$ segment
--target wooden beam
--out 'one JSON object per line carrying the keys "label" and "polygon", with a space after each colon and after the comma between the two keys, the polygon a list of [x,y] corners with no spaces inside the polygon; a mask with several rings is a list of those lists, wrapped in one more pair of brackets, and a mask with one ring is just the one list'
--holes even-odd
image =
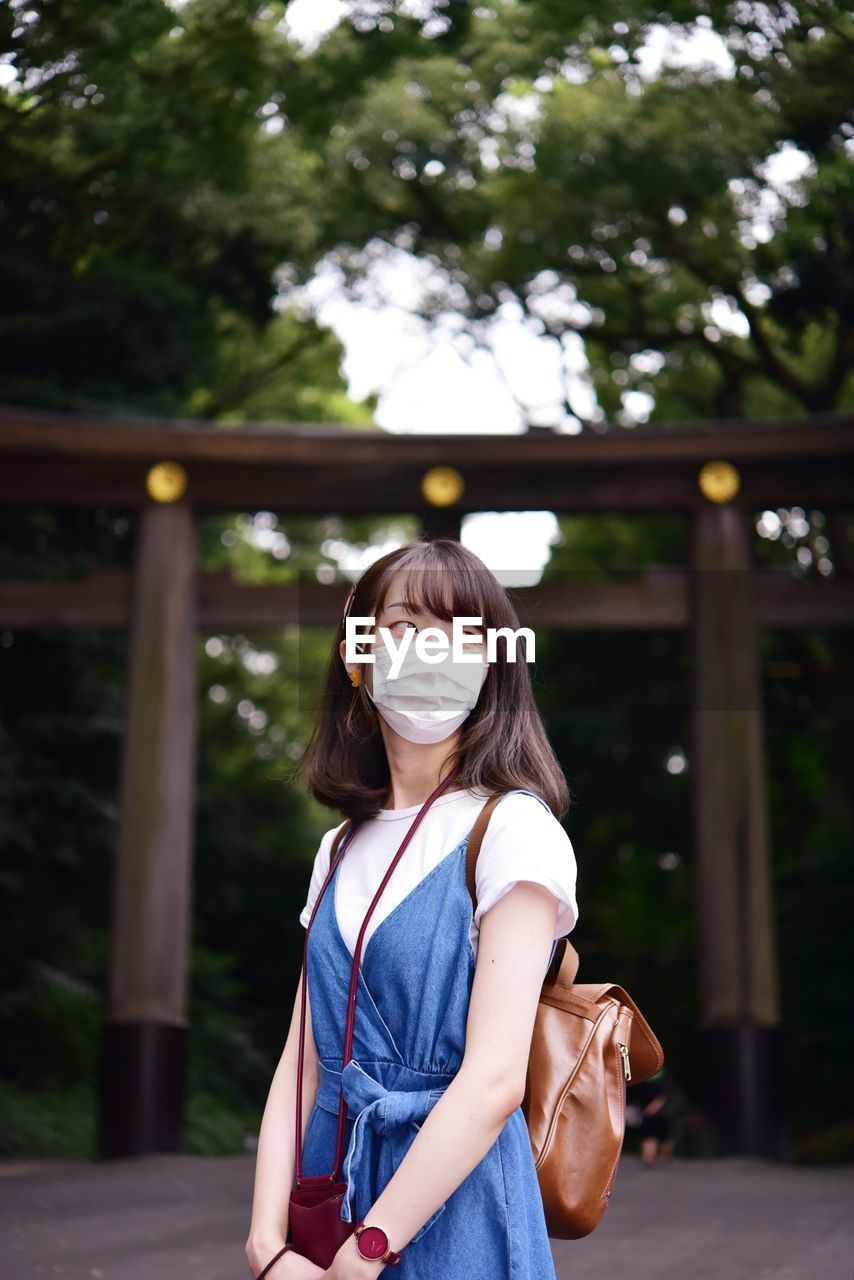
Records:
{"label": "wooden beam", "polygon": [[[537,586],[508,589],[523,624],[559,630],[681,629],[688,625],[689,572],[678,569],[652,569],[633,581],[547,578]],[[290,625],[332,627],[338,622],[347,585],[325,585],[304,574],[295,585],[240,585],[226,572],[198,574],[197,624],[200,630],[249,630]],[[60,627],[125,628],[130,616],[131,576],[124,570],[97,570],[85,577],[63,580],[0,580],[0,625],[13,628]],[[854,626],[854,584],[847,578],[799,582],[787,570],[753,570],[751,576],[755,620],[760,626],[789,628]]]}
{"label": "wooden beam", "polygon": [[129,623],[131,608],[131,573],[121,569],[98,569],[85,576],[66,579],[0,579],[0,625],[15,628],[125,628]]}
{"label": "wooden beam", "polygon": [[[487,510],[620,511],[694,511],[704,504],[696,481],[702,464],[721,457],[737,466],[741,478],[740,505],[756,508],[786,504],[850,507],[854,501],[854,414],[836,414],[782,421],[675,424],[579,435],[412,435],[322,426],[218,426],[214,424],[85,418],[0,408],[0,504],[132,509],[146,503],[145,476],[155,462],[171,459],[182,463],[188,474],[187,502],[201,510],[269,510],[285,513],[419,514],[430,520],[458,521],[466,512]],[[426,504],[420,491],[423,473],[438,462],[457,468],[466,486],[459,503],[440,512]]]}
{"label": "wooden beam", "polygon": [[164,457],[197,462],[327,465],[338,460],[362,464],[382,462],[391,453],[421,468],[435,464],[439,457],[475,464],[556,464],[573,459],[581,463],[656,463],[678,461],[695,464],[717,455],[719,446],[731,461],[854,455],[854,412],[835,412],[788,418],[661,423],[582,434],[391,433],[381,429],[317,424],[260,423],[231,425],[193,420],[162,420],[83,415],[0,405],[0,452],[63,456],[104,457],[115,464],[123,459],[151,462]]}
{"label": "wooden beam", "polygon": [[[416,464],[390,447],[381,459],[344,458],[338,446],[324,464],[287,462],[219,464],[185,461],[188,479],[187,500],[200,511],[272,511],[282,515],[419,515],[433,522],[439,513],[423,501],[420,485],[428,464]],[[456,466],[464,478],[465,493],[459,504],[443,509],[443,519],[459,522],[468,512],[542,510],[571,514],[603,512],[691,512],[705,503],[696,483],[701,464],[720,451],[710,449],[707,455],[692,463],[612,460],[608,467],[571,456],[557,463],[495,465],[437,455],[433,459]],[[68,456],[59,459],[19,453],[3,455],[0,470],[0,506],[38,506],[74,509],[100,508],[131,512],[147,502],[146,475],[150,464],[173,455],[166,451],[146,461]],[[854,457],[841,456],[834,461],[804,458],[740,464],[740,505],[758,510],[790,505],[828,509],[854,505]]]}

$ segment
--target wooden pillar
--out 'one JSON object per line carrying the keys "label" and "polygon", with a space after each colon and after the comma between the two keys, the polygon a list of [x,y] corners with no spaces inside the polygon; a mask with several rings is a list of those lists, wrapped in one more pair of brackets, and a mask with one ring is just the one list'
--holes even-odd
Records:
{"label": "wooden pillar", "polygon": [[121,774],[121,817],[113,889],[108,1012],[103,1045],[99,1147],[101,1156],[111,1157],[181,1149],[188,1026],[188,981],[196,759],[196,534],[192,508],[182,503],[144,506],[139,515],[130,620],[126,725]]}
{"label": "wooden pillar", "polygon": [[431,507],[423,510],[421,519],[423,535],[430,538],[449,538],[459,541],[461,532],[462,512],[457,507]]}
{"label": "wooden pillar", "polygon": [[703,1110],[709,1126],[710,1153],[785,1157],[783,1032],[779,1024],[779,996],[766,801],[764,737],[758,631],[753,612],[749,514],[735,505],[707,503],[697,512],[694,523],[692,588],[692,673],[694,869],[697,905],[700,1023],[696,1044]]}

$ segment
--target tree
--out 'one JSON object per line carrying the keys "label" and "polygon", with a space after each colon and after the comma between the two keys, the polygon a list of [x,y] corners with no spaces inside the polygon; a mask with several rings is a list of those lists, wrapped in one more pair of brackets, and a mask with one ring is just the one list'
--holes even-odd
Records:
{"label": "tree", "polygon": [[269,154],[274,136],[263,125],[274,88],[265,53],[267,29],[248,0],[195,0],[184,7],[138,0],[96,7],[77,0],[37,0],[32,4],[13,3],[0,13],[0,37],[9,73],[0,96],[0,388],[6,402],[172,415],[326,417],[370,422],[370,410],[344,404],[340,344],[297,305],[284,314],[275,304],[277,268],[312,251],[310,157],[284,139],[275,140],[275,168]]}
{"label": "tree", "polygon": [[[464,340],[492,350],[499,321],[511,316],[553,346],[555,368],[580,370],[597,397],[592,407],[571,388],[552,403],[546,419],[632,423],[650,413],[658,420],[818,411],[852,403],[854,284],[850,258],[852,117],[849,86],[854,76],[854,24],[846,6],[822,2],[765,6],[675,5],[665,15],[645,3],[595,6],[534,0],[479,8],[432,5],[424,21],[402,15],[403,5],[362,4],[301,63],[283,104],[294,127],[323,157],[323,236],[357,288],[374,258],[400,247],[436,268],[421,305],[426,316],[454,313]],[[650,41],[664,21],[677,36],[705,39],[706,60],[678,58],[652,76],[645,69]]]}

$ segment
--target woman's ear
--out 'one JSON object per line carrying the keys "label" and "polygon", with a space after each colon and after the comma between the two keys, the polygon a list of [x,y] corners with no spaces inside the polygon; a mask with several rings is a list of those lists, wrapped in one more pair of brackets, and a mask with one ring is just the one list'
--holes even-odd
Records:
{"label": "woman's ear", "polygon": [[339,656],[341,657],[348,679],[352,670],[356,669],[361,670],[361,664],[349,663],[347,662],[345,657],[346,653],[346,641],[342,640],[339,645]]}
{"label": "woman's ear", "polygon": [[[366,664],[361,662],[349,663],[345,660],[346,648],[346,641],[342,640],[339,645],[339,653],[349,680],[353,671],[357,671],[361,679],[364,679]],[[366,651],[366,645],[363,641],[355,645],[356,651],[361,654]]]}

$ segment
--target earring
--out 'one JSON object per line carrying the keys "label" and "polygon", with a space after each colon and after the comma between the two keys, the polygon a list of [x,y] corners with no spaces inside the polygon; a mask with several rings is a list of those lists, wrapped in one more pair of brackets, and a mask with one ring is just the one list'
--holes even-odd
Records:
{"label": "earring", "polygon": [[351,683],[354,688],[359,686],[360,682],[360,672],[358,668],[355,668],[349,672]]}

